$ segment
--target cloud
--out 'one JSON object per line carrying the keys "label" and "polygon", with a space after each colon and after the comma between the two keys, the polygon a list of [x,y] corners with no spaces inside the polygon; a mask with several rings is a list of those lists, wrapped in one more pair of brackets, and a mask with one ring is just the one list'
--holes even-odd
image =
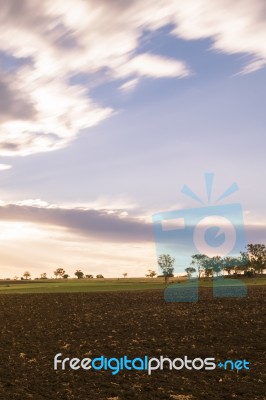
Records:
{"label": "cloud", "polygon": [[116,72],[118,77],[131,76],[139,76],[155,78],[168,78],[185,77],[190,75],[190,71],[184,62],[152,54],[147,53],[143,53],[133,58],[125,64],[119,68]]}
{"label": "cloud", "polygon": [[135,88],[138,84],[139,83],[139,79],[135,78],[134,79],[130,79],[132,80],[127,81],[120,86],[119,89],[125,92],[129,92],[135,89]]}
{"label": "cloud", "polygon": [[124,91],[130,91],[134,89],[140,81],[140,77],[157,78],[183,78],[189,76],[191,73],[188,67],[184,62],[148,53],[143,53],[136,56],[123,65],[116,69],[115,74],[118,78],[135,77],[125,82],[119,88]]}
{"label": "cloud", "polygon": [[20,202],[16,204],[0,205],[0,220],[9,221],[25,222],[34,223],[40,225],[47,225],[60,227],[78,235],[86,236],[92,240],[103,240],[113,242],[139,242],[152,241],[153,237],[152,232],[152,226],[135,218],[130,218],[124,210],[113,210],[110,214],[110,210],[99,210],[76,208],[64,208],[54,206],[50,207],[47,202],[43,202],[38,199],[37,201],[29,200]]}
{"label": "cloud", "polygon": [[174,18],[175,27],[171,33],[179,37],[188,40],[211,38],[213,43],[211,49],[229,54],[244,53],[251,56],[252,60],[247,64],[257,65],[250,72],[254,71],[262,67],[266,60],[266,44],[265,40],[266,32],[266,3],[262,0],[255,0],[251,2],[248,0],[237,0],[233,2],[226,0],[216,0],[212,1],[206,0],[202,0],[196,1],[191,0],[184,2],[182,6],[177,1],[176,12]]}
{"label": "cloud", "polygon": [[228,54],[241,53],[249,56],[249,62],[243,68],[243,73],[250,73],[265,66],[266,54],[266,25],[265,21],[266,5],[263,0],[237,0],[233,2],[226,0],[189,0],[185,1],[177,0],[136,0],[129,2],[118,0],[111,1],[81,0],[44,0],[37,5],[34,0],[0,0],[0,51],[12,60],[12,67],[2,68],[2,76],[0,83],[0,98],[5,100],[0,101],[0,155],[24,155],[59,149],[67,145],[76,138],[81,129],[94,126],[110,116],[113,111],[110,107],[104,107],[96,103],[90,96],[90,87],[70,84],[71,77],[80,73],[91,75],[100,72],[105,80],[128,80],[119,87],[125,91],[133,88],[143,78],[184,78],[191,73],[189,67],[184,60],[172,59],[150,53],[139,54],[144,32],[153,32],[168,25],[173,27],[171,34],[185,40],[194,40],[210,38],[212,42],[211,50],[223,52]]}
{"label": "cloud", "polygon": [[23,118],[25,120],[30,120],[35,118],[36,112],[34,105],[27,97],[23,96],[23,93],[19,91],[17,87],[17,82],[15,78],[10,75],[4,75],[6,76],[0,75],[0,91],[1,95],[0,100],[0,123],[4,123],[10,120],[19,120]]}
{"label": "cloud", "polygon": [[11,168],[12,168],[12,166],[8,164],[0,164],[0,171],[7,170]]}
{"label": "cloud", "polygon": [[[132,217],[132,212],[128,213],[122,209],[89,209],[85,207],[60,207],[55,204],[51,204],[40,199],[28,199],[12,204],[7,204],[0,202],[1,273],[3,277],[22,273],[26,269],[30,269],[32,273],[48,272],[52,274],[56,265],[63,265],[67,272],[73,274],[77,266],[88,273],[95,273],[100,270],[105,276],[117,276],[126,271],[132,276],[142,276],[152,264],[156,270],[157,264],[152,222],[146,218]],[[260,224],[246,224],[246,232],[248,243],[266,243],[265,221]],[[140,210],[134,209],[134,216]]]}
{"label": "cloud", "polygon": [[[98,106],[91,100],[87,97],[85,89],[78,85],[70,86],[60,78],[54,78],[41,76],[39,70],[25,67],[13,74],[12,82],[9,87],[0,84],[0,94],[4,96],[5,102],[5,106],[0,113],[0,127],[1,131],[0,146],[0,154],[6,156],[15,155],[26,155],[34,153],[55,150],[63,147],[73,140],[80,129],[87,128],[95,125],[112,114],[111,108],[103,108]],[[11,82],[11,76],[7,77],[6,82]]]}
{"label": "cloud", "polygon": [[24,206],[35,207],[42,208],[53,207],[53,205],[48,205],[50,204],[45,201],[40,200],[42,199],[25,199],[27,200],[17,201],[15,204],[15,205],[20,206]]}
{"label": "cloud", "polygon": [[[0,221],[35,224],[39,226],[50,227],[54,227],[51,229],[64,229],[69,233],[98,241],[109,242],[131,243],[138,242],[138,243],[145,242],[150,243],[154,242],[153,231],[153,226],[150,218],[143,218],[137,215],[137,209],[130,213],[124,209],[96,209],[81,207],[61,207],[55,204],[50,204],[40,199],[29,199],[10,204],[0,203]],[[245,230],[248,242],[253,243],[266,243],[265,223],[259,224],[250,223],[245,225]],[[169,230],[174,227],[169,226]]]}
{"label": "cloud", "polygon": [[252,61],[245,66],[240,72],[239,74],[242,75],[248,74],[256,71],[260,69],[265,67],[266,65],[266,59],[260,59]]}
{"label": "cloud", "polygon": [[247,241],[249,243],[262,243],[266,244],[266,224],[262,225],[264,224],[258,225],[247,225],[245,231],[246,231]]}

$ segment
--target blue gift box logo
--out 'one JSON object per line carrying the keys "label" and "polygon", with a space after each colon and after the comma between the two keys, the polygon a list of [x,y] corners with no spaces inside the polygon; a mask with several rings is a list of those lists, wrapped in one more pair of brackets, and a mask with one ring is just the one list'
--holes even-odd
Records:
{"label": "blue gift box logo", "polygon": [[[244,252],[246,241],[244,227],[242,207],[239,203],[211,205],[211,199],[214,174],[210,173],[205,173],[205,179],[208,201],[207,207],[202,200],[190,189],[185,185],[181,191],[191,198],[203,204],[203,207],[157,213],[153,215],[153,222],[157,256],[158,257],[162,254],[169,254],[175,258],[174,273],[183,272],[185,268],[189,266],[191,262],[191,256],[195,254],[204,254],[210,257],[217,256],[223,257],[230,256],[239,256],[240,252]],[[187,284],[175,284],[165,290],[165,301],[198,301],[198,282],[197,278]],[[225,297],[232,296],[237,297],[246,295],[246,286],[238,280],[234,280],[234,285],[228,288],[228,280],[221,278],[213,281],[213,291],[215,297]],[[236,183],[234,183],[216,200],[215,204],[220,202],[238,190]]]}

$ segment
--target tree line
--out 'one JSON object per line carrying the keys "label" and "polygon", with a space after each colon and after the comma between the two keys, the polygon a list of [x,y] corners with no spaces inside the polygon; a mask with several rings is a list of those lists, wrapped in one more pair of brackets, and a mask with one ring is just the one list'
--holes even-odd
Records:
{"label": "tree line", "polygon": [[[70,277],[69,273],[68,275],[64,269],[65,268],[58,268],[54,271],[55,279],[61,278],[64,279],[66,279]],[[74,274],[77,278],[78,279],[85,279],[83,278],[89,279],[93,279],[94,277],[94,275],[90,274],[85,274],[79,269],[77,269]],[[24,279],[26,280],[31,279],[31,275],[29,271],[25,271],[23,275],[20,279],[22,280]],[[45,272],[40,274],[40,278],[34,278],[37,279],[48,279],[47,272],[46,274]],[[95,277],[99,279],[105,277],[101,274],[97,274]],[[14,280],[18,280],[19,279],[16,275],[14,278]]]}
{"label": "tree line", "polygon": [[[195,254],[191,256],[192,260],[189,266],[185,268],[188,278],[190,279],[193,273],[197,272],[198,278],[200,279],[204,273],[205,277],[219,276],[223,270],[229,275],[236,275],[240,273],[244,274],[247,277],[251,277],[262,274],[266,268],[266,248],[264,244],[248,244],[246,247],[246,251],[240,252],[239,256],[230,256],[224,257],[216,256],[210,257],[204,254]],[[168,254],[161,254],[158,259],[158,264],[161,269],[166,281],[168,276],[173,276],[175,258]]]}

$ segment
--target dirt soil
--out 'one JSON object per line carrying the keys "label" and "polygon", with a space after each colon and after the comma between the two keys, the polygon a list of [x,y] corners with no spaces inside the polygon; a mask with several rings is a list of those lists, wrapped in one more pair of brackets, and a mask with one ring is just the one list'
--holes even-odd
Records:
{"label": "dirt soil", "polygon": [[[0,364],[0,399],[39,400],[43,399],[56,400],[96,400],[107,399],[111,400],[134,399],[148,400],[165,399],[173,400],[216,399],[246,399],[259,400],[266,399],[265,380],[265,315],[266,287],[250,287],[248,297],[233,299],[213,299],[211,289],[201,289],[199,303],[164,303],[162,291],[100,293],[1,295],[0,344],[1,353]],[[186,355],[191,358],[202,357],[214,357],[218,361],[245,359],[250,362],[250,370],[232,371],[218,368],[212,371],[168,370],[156,370],[149,376],[146,371],[122,371],[113,376],[111,371],[60,370],[54,371],[53,366],[54,355],[61,352],[64,357],[92,358],[103,355],[107,357],[120,357],[126,355],[133,358],[142,356],[157,357],[182,358]]]}

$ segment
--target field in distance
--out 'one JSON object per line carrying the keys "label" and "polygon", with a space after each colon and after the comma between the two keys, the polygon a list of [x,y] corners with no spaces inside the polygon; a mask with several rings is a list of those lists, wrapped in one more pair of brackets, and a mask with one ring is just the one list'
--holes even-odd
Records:
{"label": "field in distance", "polygon": [[[161,290],[165,288],[164,278],[105,278],[103,279],[53,279],[20,281],[4,280],[0,280],[0,294],[37,293],[57,293],[80,292],[105,292],[116,291],[143,290],[154,290],[159,289]],[[266,278],[250,278],[241,280],[249,286],[252,285],[266,285]],[[169,284],[188,283],[187,279],[183,276],[178,278],[170,278]],[[212,280],[200,279],[200,287],[212,287]],[[234,279],[225,279],[226,285],[232,286],[236,280]]]}

